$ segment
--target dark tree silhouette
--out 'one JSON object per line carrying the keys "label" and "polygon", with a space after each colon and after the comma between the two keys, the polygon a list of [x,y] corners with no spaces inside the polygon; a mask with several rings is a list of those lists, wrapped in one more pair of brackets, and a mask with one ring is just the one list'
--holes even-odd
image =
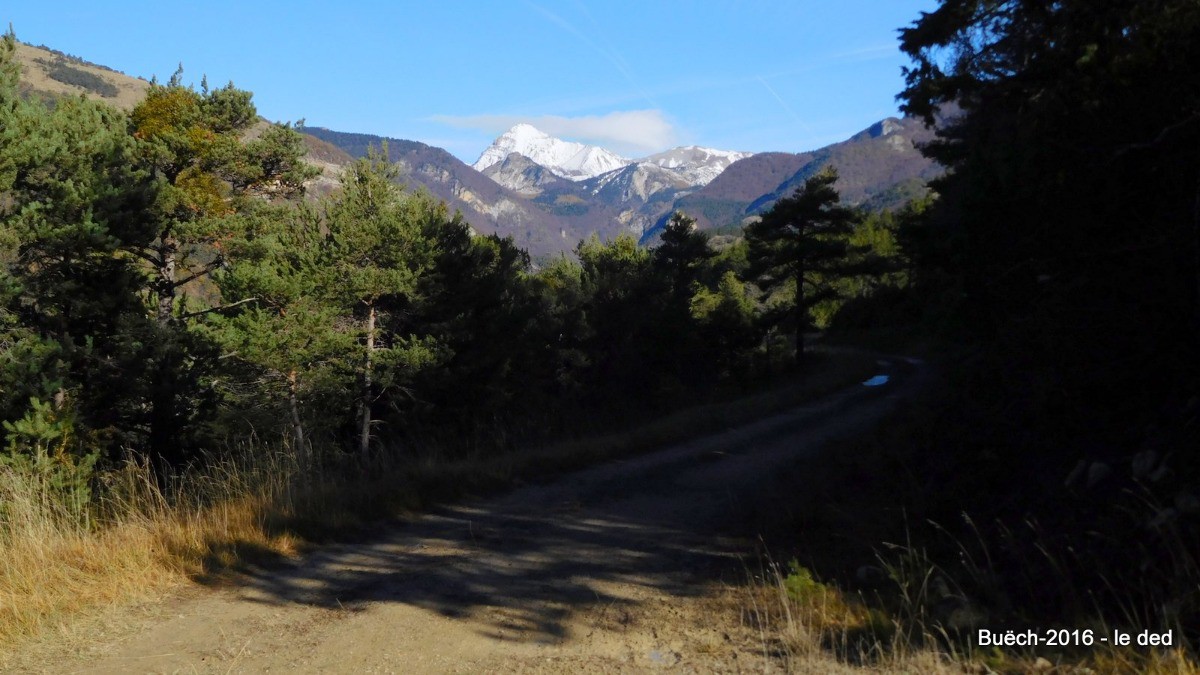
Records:
{"label": "dark tree silhouette", "polygon": [[804,333],[810,324],[810,309],[817,303],[835,296],[837,292],[830,282],[835,278],[852,272],[847,263],[851,247],[848,240],[859,215],[852,209],[840,204],[839,194],[834,187],[837,177],[836,171],[831,168],[810,178],[789,197],[780,200],[756,222],[746,228],[751,274],[764,290],[770,291],[790,282],[794,284],[794,302],[790,310],[795,333],[795,354],[797,362],[802,361],[804,354]]}

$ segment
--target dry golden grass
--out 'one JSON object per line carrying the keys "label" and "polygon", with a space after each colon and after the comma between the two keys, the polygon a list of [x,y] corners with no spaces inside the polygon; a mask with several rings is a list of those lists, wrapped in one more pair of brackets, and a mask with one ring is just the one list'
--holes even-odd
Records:
{"label": "dry golden grass", "polygon": [[[287,554],[295,552],[295,539],[286,533],[272,534],[263,517],[280,503],[281,485],[289,476],[282,472],[280,482],[260,484],[255,491],[212,501],[212,488],[230,476],[201,475],[181,483],[176,499],[170,499],[157,487],[145,465],[129,464],[123,470],[105,475],[107,494],[85,518],[68,512],[40,494],[38,485],[8,469],[0,469],[0,614],[0,648],[16,644],[79,613],[150,599],[185,580],[237,565],[253,550]],[[219,485],[222,491],[248,486],[240,481]]]}
{"label": "dry golden grass", "polygon": [[82,95],[104,101],[123,110],[132,110],[144,97],[149,85],[147,81],[108,70],[72,61],[68,62],[71,67],[97,76],[117,88],[117,94],[113,97],[102,97],[79,86],[58,81],[49,76],[49,67],[45,64],[54,62],[58,56],[44,49],[19,43],[17,47],[17,58],[22,66],[22,81],[37,92],[56,96],[69,95]]}
{"label": "dry golden grass", "polygon": [[[1018,650],[980,649],[961,637],[952,637],[951,631],[913,605],[923,602],[918,597],[903,597],[899,611],[883,611],[875,602],[814,579],[809,571],[793,564],[785,569],[769,563],[742,591],[741,605],[744,619],[760,633],[764,653],[789,672],[829,672],[833,665],[883,672],[922,673],[1061,673],[1099,675],[1142,673],[1154,675],[1200,675],[1200,665],[1182,649],[1151,650],[1105,646],[1064,655],[1027,648]],[[919,577],[931,578],[935,572],[931,566],[921,570],[914,567],[907,572]],[[896,579],[898,586],[908,584],[912,579]]]}
{"label": "dry golden grass", "polygon": [[48,497],[43,485],[0,466],[0,656],[54,627],[119,606],[150,600],[190,580],[212,582],[246,564],[262,564],[297,554],[305,545],[356,532],[371,522],[416,511],[429,504],[503,487],[522,477],[566,471],[610,458],[642,452],[765,416],[865,378],[875,368],[874,359],[860,355],[843,355],[820,361],[803,379],[736,400],[682,410],[646,425],[603,436],[511,452],[458,458],[430,456],[415,460],[383,461],[364,472],[361,467],[302,472],[287,448],[246,447],[200,471],[186,474],[164,489],[155,481],[148,466],[134,462],[99,477],[98,496],[84,512],[74,512]]}
{"label": "dry golden grass", "polygon": [[831,672],[836,665],[838,672],[859,672],[863,669],[884,672],[962,673],[962,663],[950,655],[926,648],[911,648],[899,638],[890,624],[881,624],[879,617],[860,606],[848,602],[835,589],[823,588],[806,597],[798,597],[788,592],[783,575],[777,574],[751,586],[744,592],[743,609],[745,620],[759,632],[764,655],[788,672]]}

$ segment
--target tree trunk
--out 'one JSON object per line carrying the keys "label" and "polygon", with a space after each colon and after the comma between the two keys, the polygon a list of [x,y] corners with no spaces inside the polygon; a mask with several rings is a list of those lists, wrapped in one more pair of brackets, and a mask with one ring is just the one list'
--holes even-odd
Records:
{"label": "tree trunk", "polygon": [[1198,175],[1195,201],[1193,207],[1192,238],[1193,249],[1194,279],[1195,284],[1194,291],[1195,295],[1193,299],[1193,331],[1200,336],[1200,177]]}
{"label": "tree trunk", "polygon": [[178,469],[184,458],[179,442],[180,423],[177,407],[177,369],[181,367],[178,345],[170,329],[174,319],[173,312],[178,243],[168,229],[161,235],[157,253],[156,268],[157,280],[152,286],[157,297],[156,320],[161,333],[158,339],[162,341],[155,369],[150,401],[149,436],[148,441],[160,480],[165,481],[171,472]]}
{"label": "tree trunk", "polygon": [[152,459],[160,481],[166,481],[171,474],[182,466],[186,459],[181,437],[182,422],[178,408],[178,369],[182,367],[176,346],[167,338],[168,344],[162,345],[156,362],[150,394],[149,427],[148,443]]}
{"label": "tree trunk", "polygon": [[364,363],[362,396],[360,404],[361,412],[361,424],[359,446],[360,456],[365,460],[368,456],[370,436],[371,412],[371,397],[372,377],[371,373],[375,336],[376,311],[373,303],[368,305],[367,331],[366,338],[366,351]]}
{"label": "tree trunk", "polygon": [[795,360],[796,364],[802,363],[804,356],[804,330],[807,322],[806,311],[803,301],[804,296],[803,287],[803,271],[801,270],[796,274],[795,303]]}
{"label": "tree trunk", "polygon": [[156,284],[157,304],[157,320],[160,326],[166,326],[172,319],[175,290],[175,282],[178,242],[171,234],[164,234],[161,238],[159,250],[159,267],[157,271],[159,278]]}
{"label": "tree trunk", "polygon": [[308,450],[298,405],[298,382],[296,369],[292,369],[288,374],[289,394],[289,405],[297,460],[302,469],[306,469],[308,464]]}

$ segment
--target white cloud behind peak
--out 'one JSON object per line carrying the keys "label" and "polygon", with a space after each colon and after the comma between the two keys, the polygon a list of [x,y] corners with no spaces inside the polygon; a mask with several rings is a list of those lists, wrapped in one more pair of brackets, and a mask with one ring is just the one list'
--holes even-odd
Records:
{"label": "white cloud behind peak", "polygon": [[679,135],[674,125],[659,109],[616,111],[601,115],[590,115],[570,117],[553,115],[533,116],[510,115],[434,116],[433,121],[459,128],[474,129],[498,136],[520,122],[529,124],[550,135],[564,139],[597,145],[626,156],[637,156],[663,150],[678,144]]}

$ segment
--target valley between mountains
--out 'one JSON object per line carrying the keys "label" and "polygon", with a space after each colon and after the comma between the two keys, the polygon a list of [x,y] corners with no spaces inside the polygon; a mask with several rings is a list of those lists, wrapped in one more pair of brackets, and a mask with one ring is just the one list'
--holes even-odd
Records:
{"label": "valley between mountains", "polygon": [[[933,139],[935,133],[916,118],[887,118],[838,143],[800,153],[724,150],[694,146],[678,147],[637,159],[626,158],[604,148],[555,138],[528,124],[518,124],[500,136],[470,166],[445,150],[417,141],[311,126],[300,127],[309,150],[308,160],[324,172],[308,186],[311,194],[322,195],[334,190],[343,167],[386,143],[390,160],[400,167],[400,180],[412,189],[424,189],[464,216],[478,233],[509,236],[538,260],[574,250],[578,242],[594,234],[605,240],[627,232],[646,244],[655,242],[671,213],[679,209],[694,219],[702,230],[734,230],[754,219],[821,170],[832,165],[839,171],[838,189],[845,202],[871,210],[895,208],[924,193],[927,181],[941,173],[940,167],[920,153],[919,146]],[[144,97],[148,82],[45,48],[21,44],[17,53],[24,66],[23,85],[27,91],[49,98],[82,94],[129,110]]]}
{"label": "valley between mountains", "polygon": [[888,118],[839,143],[804,153],[726,151],[693,146],[675,148],[633,161],[601,148],[556,139],[527,124],[517,125],[495,140],[471,166],[443,150],[419,142],[311,127],[302,128],[314,158],[319,158],[328,172],[324,180],[331,186],[338,167],[366,154],[369,148],[387,145],[389,158],[401,167],[401,181],[425,189],[459,211],[479,233],[509,236],[537,258],[573,250],[577,242],[594,234],[605,240],[624,232],[644,243],[654,243],[672,212],[681,211],[694,218],[701,229],[734,230],[751,221],[824,168],[832,166],[839,170],[839,190],[847,202],[872,210],[897,207],[924,193],[926,181],[940,173],[938,166],[920,154],[919,145],[934,138],[919,120]]}
{"label": "valley between mountains", "polygon": [[[863,672],[1200,675],[1200,77],[1200,2],[906,0],[900,3],[593,3],[344,4],[335,8],[156,5],[154,11],[8,2],[14,25],[0,40],[0,672]],[[146,72],[185,61],[164,84],[16,39],[26,23],[30,36]],[[258,99],[226,79],[261,83]]]}

